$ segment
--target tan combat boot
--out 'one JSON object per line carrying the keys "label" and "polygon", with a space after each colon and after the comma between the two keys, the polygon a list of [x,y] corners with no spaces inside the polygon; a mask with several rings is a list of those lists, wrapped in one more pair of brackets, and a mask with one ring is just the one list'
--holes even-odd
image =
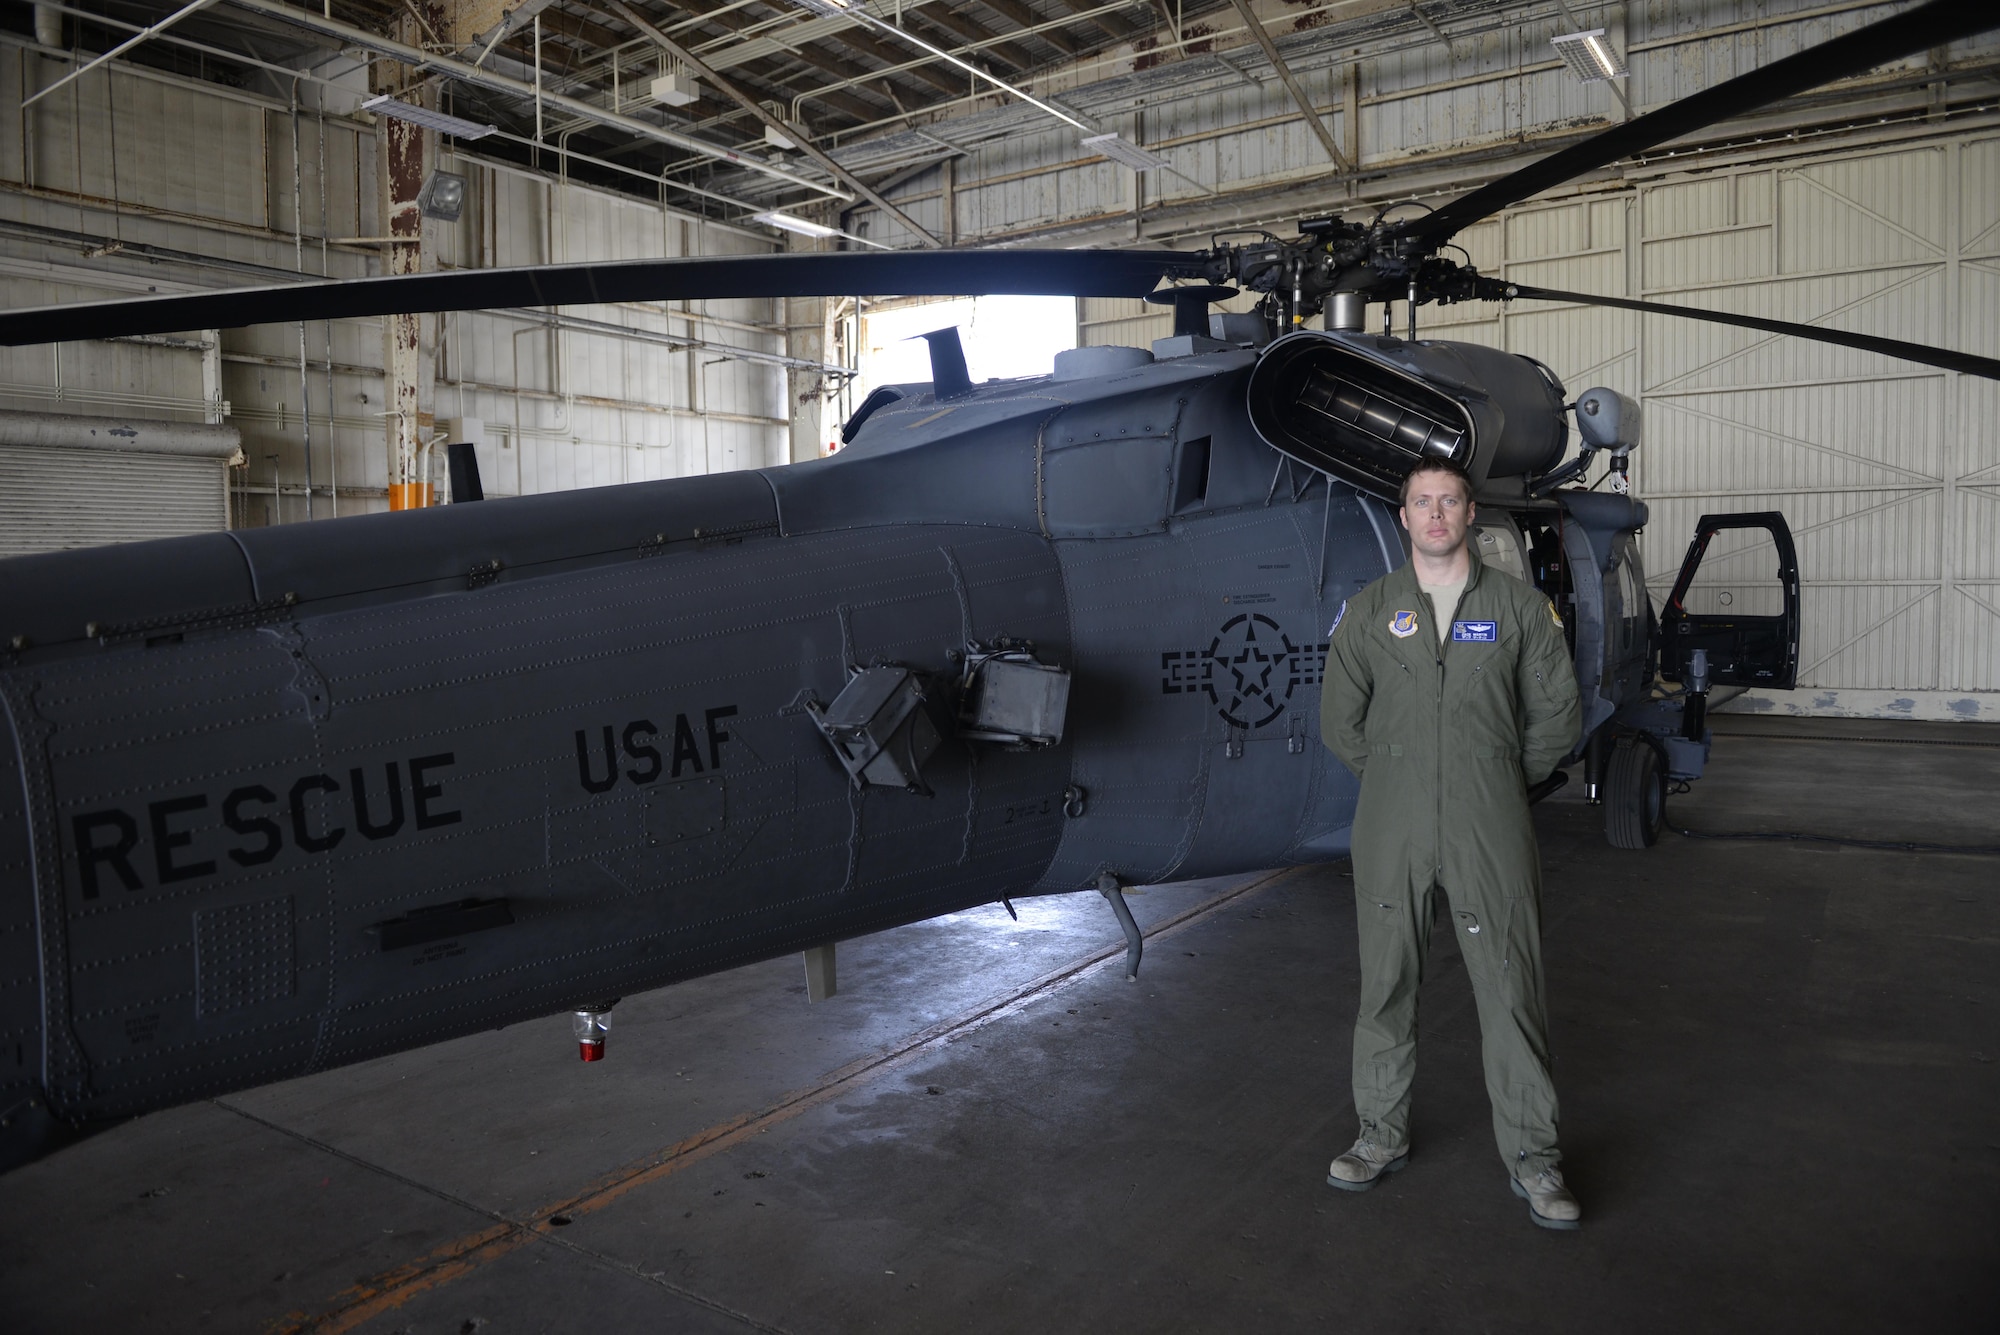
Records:
{"label": "tan combat boot", "polygon": [[1511,1178],[1510,1182],[1513,1192],[1529,1202],[1531,1221],[1540,1227],[1557,1230],[1578,1230],[1581,1226],[1581,1208],[1575,1197],[1567,1188],[1558,1167],[1548,1167],[1529,1179]]}
{"label": "tan combat boot", "polygon": [[1407,1164],[1408,1149],[1385,1150],[1365,1135],[1354,1143],[1352,1148],[1332,1161],[1327,1179],[1328,1184],[1339,1189],[1358,1192],[1370,1189],[1383,1174],[1399,1171]]}

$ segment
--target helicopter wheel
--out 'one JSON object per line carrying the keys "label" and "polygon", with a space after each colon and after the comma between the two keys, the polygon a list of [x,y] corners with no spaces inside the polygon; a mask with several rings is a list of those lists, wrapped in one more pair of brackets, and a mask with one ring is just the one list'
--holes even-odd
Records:
{"label": "helicopter wheel", "polygon": [[1666,778],[1657,750],[1640,739],[1619,740],[1607,764],[1603,802],[1606,838],[1613,847],[1639,850],[1654,846],[1665,824]]}

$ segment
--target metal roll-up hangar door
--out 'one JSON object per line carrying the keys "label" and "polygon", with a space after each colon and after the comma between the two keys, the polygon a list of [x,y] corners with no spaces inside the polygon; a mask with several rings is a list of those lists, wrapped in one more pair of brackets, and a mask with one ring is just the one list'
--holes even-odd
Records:
{"label": "metal roll-up hangar door", "polygon": [[7,411],[0,414],[0,557],[223,530],[229,527],[227,469],[241,460],[240,436],[234,426]]}

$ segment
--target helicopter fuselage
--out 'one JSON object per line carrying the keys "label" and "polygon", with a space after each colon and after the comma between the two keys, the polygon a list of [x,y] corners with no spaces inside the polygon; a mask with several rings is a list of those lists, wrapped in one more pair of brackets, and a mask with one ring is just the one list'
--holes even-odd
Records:
{"label": "helicopter fuselage", "polygon": [[[838,457],[792,467],[34,557],[9,562],[4,616],[14,643],[0,679],[13,746],[0,804],[1,1057],[8,1160],[27,1159],[79,1127],[552,1012],[1006,897],[1205,875],[1344,855],[1356,785],[1317,741],[1318,684],[1331,610],[1400,557],[1384,507],[1277,457],[1247,427],[1241,387],[1255,354],[1237,350],[1085,379],[990,385],[950,405],[916,392],[880,411]],[[853,783],[807,714],[876,662],[907,666],[926,686],[944,741],[922,766],[923,793]],[[1060,742],[1012,747],[954,735],[949,698],[967,649],[1006,643],[1072,675]]]}

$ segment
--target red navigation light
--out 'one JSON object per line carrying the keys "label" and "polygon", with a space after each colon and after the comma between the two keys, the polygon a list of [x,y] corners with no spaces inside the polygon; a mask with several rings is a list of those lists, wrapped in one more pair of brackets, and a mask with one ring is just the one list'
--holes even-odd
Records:
{"label": "red navigation light", "polygon": [[578,1010],[573,1013],[573,1024],[581,1061],[590,1062],[602,1060],[605,1054],[605,1045],[610,1015],[608,1010]]}

